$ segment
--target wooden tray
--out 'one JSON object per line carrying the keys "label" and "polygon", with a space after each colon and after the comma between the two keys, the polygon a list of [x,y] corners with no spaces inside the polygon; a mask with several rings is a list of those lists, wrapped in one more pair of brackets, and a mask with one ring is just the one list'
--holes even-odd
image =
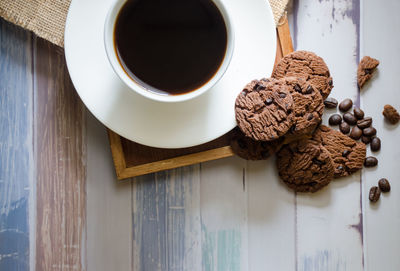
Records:
{"label": "wooden tray", "polygon": [[[109,139],[113,158],[117,177],[119,180],[155,172],[194,164],[231,156],[234,154],[229,146],[230,132],[210,142],[194,147],[178,149],[166,149],[149,147],[128,140],[122,137],[110,130],[108,130]],[[277,29],[277,51],[275,63],[280,60],[282,56],[287,54],[293,51],[293,49],[288,22],[285,15]]]}

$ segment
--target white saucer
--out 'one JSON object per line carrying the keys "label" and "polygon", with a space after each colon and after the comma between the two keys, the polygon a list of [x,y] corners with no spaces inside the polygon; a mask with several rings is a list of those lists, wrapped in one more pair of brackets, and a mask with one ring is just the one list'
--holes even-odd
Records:
{"label": "white saucer", "polygon": [[211,89],[203,95],[187,102],[179,103],[161,103],[147,99],[135,93],[122,83],[113,70],[106,56],[103,39],[104,22],[109,8],[115,0],[73,0],[70,6],[65,29],[65,53],[67,64],[71,78],[76,89],[82,100],[95,117],[99,119],[103,124],[115,132],[128,139],[144,145],[165,148],[181,148],[201,144],[212,140],[224,134],[235,127],[234,102],[237,95],[246,83],[254,79],[270,76],[274,64],[276,49],[276,34],[273,16],[268,0],[224,0],[225,7],[231,15],[235,32],[235,43],[234,51],[230,65],[222,79]]}

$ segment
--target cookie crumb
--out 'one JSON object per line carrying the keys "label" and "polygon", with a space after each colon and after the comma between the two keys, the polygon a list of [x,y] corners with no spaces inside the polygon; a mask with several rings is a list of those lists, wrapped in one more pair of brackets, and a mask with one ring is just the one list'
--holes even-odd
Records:
{"label": "cookie crumb", "polygon": [[358,66],[357,75],[357,79],[358,85],[361,89],[367,81],[370,80],[374,71],[379,64],[379,60],[372,58],[368,56],[364,56],[360,62]]}
{"label": "cookie crumb", "polygon": [[392,106],[388,104],[384,106],[384,109],[382,113],[384,117],[388,120],[389,123],[393,124],[393,125],[398,123],[400,119],[400,116],[396,109]]}

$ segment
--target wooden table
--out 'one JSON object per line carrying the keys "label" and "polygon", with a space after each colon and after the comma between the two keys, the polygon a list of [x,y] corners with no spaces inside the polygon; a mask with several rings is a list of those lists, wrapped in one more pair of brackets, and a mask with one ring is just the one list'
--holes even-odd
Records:
{"label": "wooden table", "polygon": [[[140,177],[117,185],[105,128],[87,111],[74,90],[68,75],[62,50],[4,21],[0,21],[0,270],[198,270],[400,270],[400,146],[398,142],[400,127],[384,124],[381,113],[384,104],[389,103],[400,109],[398,78],[400,54],[399,17],[400,4],[399,0],[376,1],[298,0],[293,3],[289,16],[295,48],[314,51],[325,58],[333,76],[335,86],[331,96],[340,100],[347,97],[354,99],[371,116],[382,140],[382,150],[377,154],[379,166],[333,182],[327,189],[313,195],[295,194],[276,180],[274,161],[247,162],[235,157]],[[374,80],[359,94],[355,80],[357,63],[362,55],[370,55],[382,61]],[[377,205],[368,202],[368,189],[382,177],[388,178],[392,184],[392,192],[383,195]],[[324,115],[325,122],[333,110]]]}

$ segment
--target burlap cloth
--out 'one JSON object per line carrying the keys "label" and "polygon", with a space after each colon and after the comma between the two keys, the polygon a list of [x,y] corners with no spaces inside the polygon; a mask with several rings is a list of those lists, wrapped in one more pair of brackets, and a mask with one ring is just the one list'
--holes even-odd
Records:
{"label": "burlap cloth", "polygon": [[[7,20],[24,28],[32,31],[37,35],[59,46],[63,47],[64,43],[64,30],[67,13],[71,0],[0,0],[0,16]],[[277,24],[284,11],[289,0],[269,0],[273,11],[275,22]]]}

